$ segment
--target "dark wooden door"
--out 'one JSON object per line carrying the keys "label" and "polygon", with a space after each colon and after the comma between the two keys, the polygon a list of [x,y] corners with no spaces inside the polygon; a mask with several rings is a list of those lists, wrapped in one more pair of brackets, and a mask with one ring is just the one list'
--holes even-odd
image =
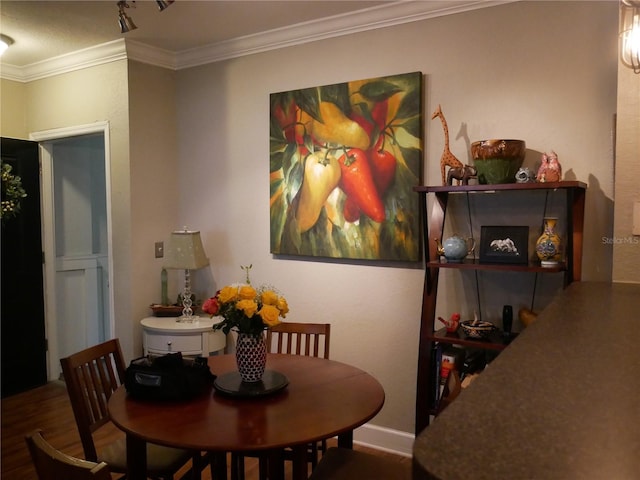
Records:
{"label": "dark wooden door", "polygon": [[22,200],[20,213],[15,217],[2,222],[1,251],[1,378],[2,398],[47,383],[46,347],[44,307],[43,266],[41,232],[41,215],[38,143],[29,141],[1,138],[1,160],[12,166],[12,174],[20,176],[27,197]]}

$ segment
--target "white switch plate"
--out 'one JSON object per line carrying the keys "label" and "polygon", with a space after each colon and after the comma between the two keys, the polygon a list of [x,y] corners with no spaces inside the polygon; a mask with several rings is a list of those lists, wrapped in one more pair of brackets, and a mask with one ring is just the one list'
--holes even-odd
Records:
{"label": "white switch plate", "polygon": [[640,235],[640,201],[636,201],[634,202],[633,211],[633,221],[632,234],[635,235]]}

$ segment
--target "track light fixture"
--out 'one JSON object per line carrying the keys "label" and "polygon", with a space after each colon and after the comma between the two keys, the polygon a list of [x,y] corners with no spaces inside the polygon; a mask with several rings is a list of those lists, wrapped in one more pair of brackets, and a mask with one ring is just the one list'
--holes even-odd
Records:
{"label": "track light fixture", "polygon": [[121,33],[126,33],[130,31],[135,30],[137,27],[129,16],[125,12],[125,8],[130,8],[130,5],[125,0],[121,0],[116,3],[119,9],[118,24],[119,24]]}
{"label": "track light fixture", "polygon": [[174,0],[156,0],[156,2],[158,6],[159,11],[162,11],[169,7],[173,2],[174,4]]}
{"label": "track light fixture", "polygon": [[[125,9],[128,8],[135,7],[135,0],[130,0],[130,4],[127,0],[120,0],[116,2],[119,11],[118,16],[118,24],[119,24],[121,33],[126,33],[133,30],[137,28],[132,19],[125,13]],[[163,11],[176,1],[174,0],[156,0],[159,11]]]}
{"label": "track light fixture", "polygon": [[0,34],[0,57],[6,50],[6,49],[14,43],[14,40],[10,37],[7,36],[3,34]]}

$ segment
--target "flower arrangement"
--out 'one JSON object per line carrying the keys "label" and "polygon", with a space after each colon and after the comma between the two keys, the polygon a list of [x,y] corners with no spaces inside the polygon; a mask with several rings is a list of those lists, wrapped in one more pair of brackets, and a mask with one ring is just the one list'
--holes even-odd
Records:
{"label": "flower arrangement", "polygon": [[23,189],[20,176],[15,175],[11,173],[12,169],[11,165],[3,162],[1,165],[1,175],[2,193],[0,218],[4,221],[16,216],[20,212],[21,200],[27,196],[25,190]]}
{"label": "flower arrangement", "polygon": [[222,330],[227,335],[232,328],[239,333],[258,334],[266,328],[281,324],[280,318],[285,318],[289,310],[286,299],[280,295],[272,288],[263,286],[256,289],[250,284],[249,275],[250,266],[242,267],[246,272],[246,284],[236,284],[223,287],[212,297],[203,302],[202,310],[211,316],[222,316],[224,320],[214,325],[213,330]]}

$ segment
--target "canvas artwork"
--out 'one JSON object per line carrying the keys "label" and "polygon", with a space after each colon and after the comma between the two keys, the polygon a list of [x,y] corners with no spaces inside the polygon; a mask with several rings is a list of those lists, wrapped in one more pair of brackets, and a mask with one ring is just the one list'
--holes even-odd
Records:
{"label": "canvas artwork", "polygon": [[410,73],[270,94],[270,239],[272,254],[348,259],[413,262],[421,260],[418,195],[411,189],[421,183],[423,151],[422,73]]}

